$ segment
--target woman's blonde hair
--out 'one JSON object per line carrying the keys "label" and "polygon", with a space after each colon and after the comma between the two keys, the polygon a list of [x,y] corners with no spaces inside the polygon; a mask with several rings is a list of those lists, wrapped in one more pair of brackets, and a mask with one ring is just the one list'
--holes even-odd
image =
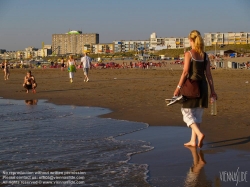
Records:
{"label": "woman's blonde hair", "polygon": [[69,55],[69,59],[73,60],[71,59],[73,59],[73,55]]}
{"label": "woman's blonde hair", "polygon": [[196,30],[192,30],[194,31],[191,31],[189,35],[189,39],[191,39],[194,43],[194,50],[199,53],[203,58],[204,55],[204,50],[203,52],[204,46],[204,42],[202,37],[201,36],[200,32]]}

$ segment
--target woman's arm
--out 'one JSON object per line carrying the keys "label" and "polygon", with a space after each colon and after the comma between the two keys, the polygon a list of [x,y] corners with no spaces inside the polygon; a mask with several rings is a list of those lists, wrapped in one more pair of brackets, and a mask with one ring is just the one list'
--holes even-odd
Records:
{"label": "woman's arm", "polygon": [[207,63],[205,73],[206,77],[210,87],[210,91],[211,93],[210,97],[213,97],[217,99],[217,94],[215,93],[214,84],[210,68],[210,61],[211,60],[207,59]]}
{"label": "woman's arm", "polygon": [[27,80],[26,75],[24,78],[24,83],[22,84],[26,84]]}
{"label": "woman's arm", "polygon": [[183,71],[178,84],[176,90],[174,92],[174,96],[178,96],[180,93],[180,89],[181,87],[184,83],[187,77],[189,70],[190,66],[191,56],[189,52],[186,52],[185,55],[184,62],[184,66]]}

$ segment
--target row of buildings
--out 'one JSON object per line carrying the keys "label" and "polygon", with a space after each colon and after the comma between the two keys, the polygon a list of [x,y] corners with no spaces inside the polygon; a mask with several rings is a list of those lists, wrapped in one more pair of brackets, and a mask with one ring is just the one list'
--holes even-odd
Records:
{"label": "row of buildings", "polygon": [[[141,51],[150,51],[165,49],[177,49],[190,47],[190,45],[188,37],[167,37],[163,38],[161,37],[157,37],[156,33],[151,33],[149,40],[126,40],[114,41],[111,43],[99,43],[99,34],[93,33],[84,34],[80,31],[71,31],[65,34],[52,34],[52,48],[56,55],[62,55],[72,53],[80,54],[85,51],[97,54],[100,53],[114,53],[118,52]],[[238,44],[250,44],[250,32],[243,32],[235,33],[231,32],[225,33],[216,33],[204,33],[204,40],[205,46],[217,45]]]}
{"label": "row of buildings", "polygon": [[[25,58],[44,57],[50,55],[82,54],[84,52],[88,52],[97,54],[136,51],[152,51],[164,49],[177,49],[190,47],[189,40],[187,37],[157,37],[156,33],[151,33],[149,40],[126,40],[114,41],[111,43],[99,43],[99,33],[82,33],[82,31],[70,31],[63,34],[52,34],[52,45],[46,45],[42,44],[42,49],[38,49],[33,47],[29,47],[22,51],[7,52],[6,50],[0,49],[0,55],[3,58],[18,58],[20,59]],[[250,44],[250,32],[232,32],[222,33],[219,32],[215,33],[204,33],[204,40],[205,46],[217,45],[238,44]]]}
{"label": "row of buildings", "polygon": [[40,49],[32,47],[25,48],[25,50],[13,51],[7,51],[3,49],[0,49],[0,58],[5,59],[31,59],[41,57],[45,57],[51,55],[52,55],[52,46],[50,45],[42,45],[44,46]]}

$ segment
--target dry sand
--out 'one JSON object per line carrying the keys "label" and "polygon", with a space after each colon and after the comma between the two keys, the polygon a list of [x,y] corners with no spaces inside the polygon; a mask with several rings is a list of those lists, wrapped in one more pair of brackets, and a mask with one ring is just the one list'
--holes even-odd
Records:
{"label": "dry sand", "polygon": [[[110,108],[114,112],[101,116],[111,118],[142,122],[147,123],[152,126],[185,126],[180,110],[181,105],[177,104],[168,107],[165,102],[165,98],[171,98],[181,75],[182,69],[181,65],[169,65],[168,63],[167,67],[159,69],[94,69],[90,70],[90,82],[83,82],[83,71],[79,68],[75,75],[74,82],[70,84],[67,71],[60,71],[60,69],[33,69],[32,72],[36,78],[38,85],[36,94],[26,93],[22,87],[23,79],[26,73],[26,69],[10,69],[10,79],[6,81],[0,81],[1,92],[0,96],[4,98],[24,100],[38,99],[45,99],[52,103],[62,105],[68,105],[91,106]],[[223,141],[222,145],[231,148],[249,150],[250,144],[250,122],[249,117],[250,107],[249,103],[250,99],[250,70],[217,69],[212,71],[215,84],[216,91],[218,95],[218,116],[210,116],[210,109],[206,109],[203,117],[202,130],[206,135],[206,141],[214,142]]]}

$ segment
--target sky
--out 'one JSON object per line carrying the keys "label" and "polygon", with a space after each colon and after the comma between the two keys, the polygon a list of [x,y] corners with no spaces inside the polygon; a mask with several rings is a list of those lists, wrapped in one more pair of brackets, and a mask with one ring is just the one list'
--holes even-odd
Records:
{"label": "sky", "polygon": [[100,38],[100,43],[111,43],[116,40],[148,40],[151,33],[155,32],[158,37],[187,37],[191,30],[199,30],[202,34],[212,32],[250,32],[250,0],[87,0],[0,0],[0,49],[6,49],[7,51],[22,50],[29,46],[41,48],[42,42],[52,45],[52,34],[66,33],[70,30],[82,30],[83,33],[98,33]]}

